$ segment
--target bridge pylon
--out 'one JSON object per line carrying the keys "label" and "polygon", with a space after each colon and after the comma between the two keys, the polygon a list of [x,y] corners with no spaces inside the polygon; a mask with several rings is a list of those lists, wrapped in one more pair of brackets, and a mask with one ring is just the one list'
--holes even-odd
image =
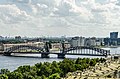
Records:
{"label": "bridge pylon", "polygon": [[49,58],[49,53],[41,53],[41,58]]}
{"label": "bridge pylon", "polygon": [[61,53],[59,53],[58,56],[58,58],[65,58],[65,54]]}
{"label": "bridge pylon", "polygon": [[45,53],[41,53],[41,58],[49,58],[50,49],[49,44],[50,43],[46,42],[44,47],[45,49]]}
{"label": "bridge pylon", "polygon": [[62,52],[58,54],[58,58],[65,58],[65,49],[64,42],[62,42]]}
{"label": "bridge pylon", "polygon": [[2,55],[7,56],[11,56],[11,53],[4,52],[4,54]]}
{"label": "bridge pylon", "polygon": [[44,47],[46,52],[49,53],[50,52],[50,48],[48,42],[46,42]]}
{"label": "bridge pylon", "polygon": [[1,42],[0,45],[0,51],[4,51],[4,46]]}

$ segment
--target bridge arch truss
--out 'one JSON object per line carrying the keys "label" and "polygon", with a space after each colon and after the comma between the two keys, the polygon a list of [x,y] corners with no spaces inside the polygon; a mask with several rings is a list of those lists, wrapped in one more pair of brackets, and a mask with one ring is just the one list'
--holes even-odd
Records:
{"label": "bridge arch truss", "polygon": [[75,47],[66,48],[63,52],[64,54],[73,55],[73,54],[76,55],[82,55],[95,56],[106,56],[110,55],[110,50],[106,50],[99,48],[91,47],[77,46]]}
{"label": "bridge arch truss", "polygon": [[26,45],[18,45],[16,46],[10,47],[5,49],[4,54],[8,54],[8,55],[12,53],[19,53],[23,52],[24,53],[28,51],[26,50],[30,50],[34,52],[40,53],[45,52],[44,48],[34,46]]}

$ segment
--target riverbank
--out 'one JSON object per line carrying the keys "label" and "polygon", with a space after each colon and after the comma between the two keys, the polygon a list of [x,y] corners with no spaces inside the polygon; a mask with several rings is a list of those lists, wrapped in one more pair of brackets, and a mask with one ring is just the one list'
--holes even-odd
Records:
{"label": "riverbank", "polygon": [[6,70],[2,69],[1,72],[2,75],[0,77],[0,79],[4,78],[2,77],[4,76],[11,79],[15,79],[19,77],[21,78],[19,79],[32,79],[30,78],[35,79],[60,79],[61,76],[61,78],[65,76],[67,76],[65,75],[69,72],[73,72],[77,70],[81,70],[82,71],[90,66],[90,67],[94,67],[97,62],[102,62],[100,63],[107,61],[103,58],[98,59],[100,58],[89,59],[91,58],[78,58],[76,59],[65,59],[62,61],[58,62],[54,61],[51,63],[47,62],[41,63],[41,62],[36,64],[32,66],[28,65],[19,66],[16,70],[11,72],[5,69]]}
{"label": "riverbank", "polygon": [[120,46],[94,46],[97,48],[119,48]]}
{"label": "riverbank", "polygon": [[66,77],[66,79],[112,79],[116,78],[116,79],[120,79],[120,75],[119,77],[120,73],[118,73],[118,78],[117,78],[117,74],[115,74],[116,69],[118,71],[120,71],[120,58],[117,59],[112,60],[108,59],[106,62],[102,63],[98,63],[93,67],[88,68],[83,71],[84,72],[80,71],[77,71],[72,73],[68,73]]}

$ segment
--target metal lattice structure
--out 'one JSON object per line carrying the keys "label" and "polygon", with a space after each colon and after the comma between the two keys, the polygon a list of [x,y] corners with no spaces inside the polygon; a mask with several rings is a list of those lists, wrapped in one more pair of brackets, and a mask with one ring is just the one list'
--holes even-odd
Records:
{"label": "metal lattice structure", "polygon": [[[35,46],[27,45],[21,45],[10,47],[5,49],[4,54],[5,55],[9,55],[10,57],[11,53],[39,53],[44,57],[48,57],[49,54],[57,54],[59,58],[64,58],[66,54],[67,55],[80,55],[95,56],[106,56],[106,58],[109,54],[110,56],[110,50],[106,50],[99,48],[83,46],[79,46],[67,48],[64,47],[64,43],[62,46],[62,48],[61,52],[58,53],[52,52],[49,51],[49,46],[48,45],[44,46],[44,48],[39,47]],[[29,50],[29,49],[33,51],[26,51],[24,50]]]}
{"label": "metal lattice structure", "polygon": [[[39,47],[35,46],[27,45],[18,45],[16,46],[10,47],[5,49],[4,54],[7,55],[11,54],[12,53],[22,53],[20,52],[24,53],[28,52],[29,53],[28,51],[25,51],[30,49],[31,50],[35,50],[34,52],[40,53],[45,52],[44,48]],[[33,51],[29,51],[31,52]]]}
{"label": "metal lattice structure", "polygon": [[105,56],[110,55],[110,50],[105,50],[100,48],[90,47],[85,46],[87,47],[83,46],[78,46],[74,47],[66,48],[63,52],[64,54],[68,54],[71,55],[69,54],[73,55],[71,54],[78,55],[85,55],[98,56]]}

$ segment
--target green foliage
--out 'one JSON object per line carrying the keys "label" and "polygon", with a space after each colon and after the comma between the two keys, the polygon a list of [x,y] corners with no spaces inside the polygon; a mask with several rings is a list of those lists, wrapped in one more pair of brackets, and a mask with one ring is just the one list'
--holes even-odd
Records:
{"label": "green foliage", "polygon": [[96,62],[95,58],[94,60],[93,58],[90,62],[90,66],[95,66]]}
{"label": "green foliage", "polygon": [[102,58],[100,58],[100,62],[102,63],[106,61],[106,59]]}
{"label": "green foliage", "polygon": [[60,75],[58,73],[54,73],[56,74],[52,74],[50,77],[49,75],[49,79],[60,79]]}
{"label": "green foliage", "polygon": [[42,64],[43,63],[38,63],[34,65],[38,68],[41,68]]}
{"label": "green foliage", "polygon": [[8,74],[7,73],[8,79],[24,79],[22,73],[16,72],[12,72]]}
{"label": "green foliage", "polygon": [[0,71],[2,74],[0,75],[0,79],[60,79],[60,77],[65,77],[68,72],[73,72],[77,70],[81,70],[82,71],[90,66],[95,66],[97,62],[102,62],[107,61],[103,58],[99,59],[98,58],[94,59],[84,58],[77,58],[76,60],[68,59],[64,59],[63,61],[59,62],[54,61],[51,63],[47,62],[34,64],[36,65],[34,66],[26,65],[18,67],[15,71],[11,72],[6,69],[1,69],[1,71]]}
{"label": "green foliage", "polygon": [[7,69],[2,69],[0,70],[1,74],[6,74],[11,72]]}
{"label": "green foliage", "polygon": [[1,76],[0,74],[0,79],[8,79],[8,76],[6,74],[2,74]]}
{"label": "green foliage", "polygon": [[63,76],[65,76],[68,72],[72,72],[76,70],[74,61],[69,59],[64,59],[60,64],[60,68],[62,72]]}
{"label": "green foliage", "polygon": [[29,73],[28,71],[28,73],[24,73],[23,75],[23,79],[36,79],[31,75]]}
{"label": "green foliage", "polygon": [[30,72],[30,65],[27,65],[23,66],[18,67],[18,69],[14,71],[16,71],[22,73],[26,72]]}

